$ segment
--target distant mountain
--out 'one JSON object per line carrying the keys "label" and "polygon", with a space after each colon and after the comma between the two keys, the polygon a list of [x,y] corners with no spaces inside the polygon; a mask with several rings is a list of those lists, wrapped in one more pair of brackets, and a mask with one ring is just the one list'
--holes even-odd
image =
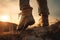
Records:
{"label": "distant mountain", "polygon": [[0,32],[4,32],[13,31],[11,30],[15,31],[17,26],[17,24],[8,22],[1,22],[0,20]]}

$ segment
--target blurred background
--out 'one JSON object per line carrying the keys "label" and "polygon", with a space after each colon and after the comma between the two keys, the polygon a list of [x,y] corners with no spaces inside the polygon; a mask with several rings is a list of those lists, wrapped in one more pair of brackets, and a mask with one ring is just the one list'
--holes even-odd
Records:
{"label": "blurred background", "polygon": [[[20,17],[18,20],[18,15],[21,11],[19,9],[19,0],[0,0],[0,21],[6,22],[10,22],[14,23],[19,24]],[[47,0],[48,2],[48,6],[50,14],[49,16],[49,20],[50,24],[54,23],[59,20],[60,20],[60,0]],[[38,14],[38,5],[36,1],[37,0],[30,0],[30,4],[33,8],[33,15],[36,22],[37,24],[40,18],[41,18]]]}

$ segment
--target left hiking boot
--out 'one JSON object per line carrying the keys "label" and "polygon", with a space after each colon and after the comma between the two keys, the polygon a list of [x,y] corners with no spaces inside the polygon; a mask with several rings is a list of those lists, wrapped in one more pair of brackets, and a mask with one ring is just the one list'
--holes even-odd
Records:
{"label": "left hiking boot", "polygon": [[26,29],[29,25],[33,25],[35,22],[35,21],[32,14],[32,7],[27,7],[26,5],[25,9],[24,7],[21,13],[21,17],[20,22],[18,28],[19,31],[23,30],[27,30]]}

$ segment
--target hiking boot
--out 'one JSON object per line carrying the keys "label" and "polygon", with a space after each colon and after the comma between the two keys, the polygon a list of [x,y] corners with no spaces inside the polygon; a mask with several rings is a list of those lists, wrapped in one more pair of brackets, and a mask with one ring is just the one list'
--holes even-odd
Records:
{"label": "hiking boot", "polygon": [[21,30],[26,30],[26,29],[29,25],[33,25],[35,22],[35,21],[32,15],[32,7],[26,7],[22,9],[20,22],[18,28],[19,32]]}

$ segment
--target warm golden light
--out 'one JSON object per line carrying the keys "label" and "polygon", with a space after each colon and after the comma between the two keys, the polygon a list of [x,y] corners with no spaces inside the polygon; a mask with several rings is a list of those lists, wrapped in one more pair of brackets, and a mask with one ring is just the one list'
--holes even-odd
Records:
{"label": "warm golden light", "polygon": [[8,22],[10,19],[11,18],[7,15],[2,15],[1,17],[1,21],[6,22]]}

